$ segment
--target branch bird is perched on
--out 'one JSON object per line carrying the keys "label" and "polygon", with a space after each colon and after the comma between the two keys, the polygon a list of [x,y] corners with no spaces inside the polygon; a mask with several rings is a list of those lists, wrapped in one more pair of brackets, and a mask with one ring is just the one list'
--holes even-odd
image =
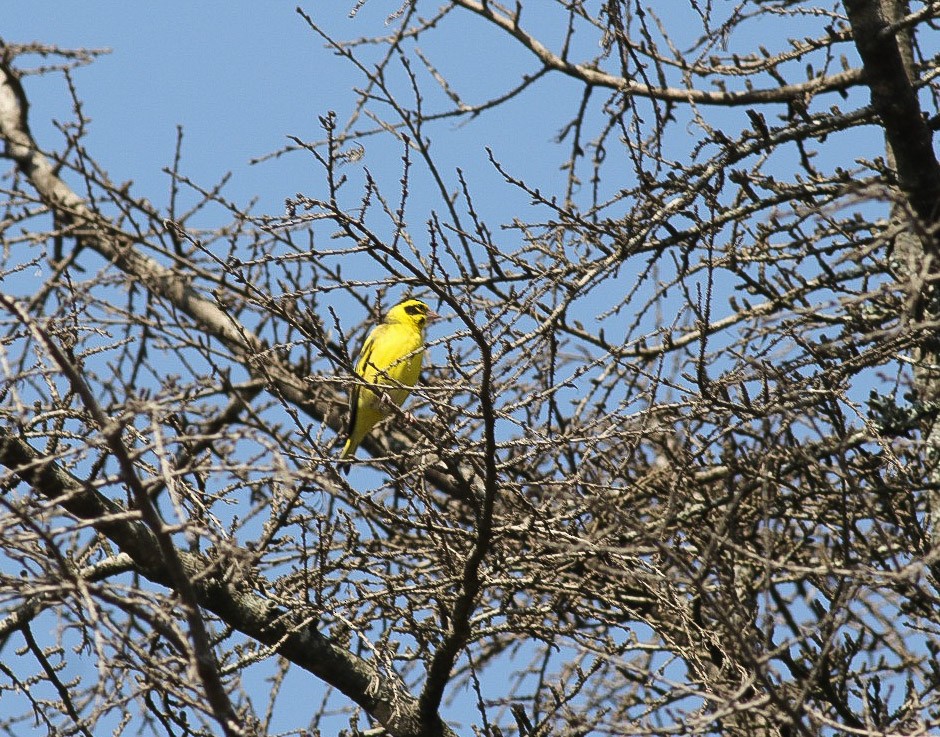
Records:
{"label": "branch bird is perched on", "polygon": [[[425,327],[436,316],[424,302],[416,299],[406,299],[389,310],[383,322],[371,329],[355,367],[355,372],[365,383],[376,386],[379,393],[359,383],[353,386],[350,396],[350,411],[347,440],[339,458],[346,459],[352,456],[360,443],[376,423],[385,417],[390,402],[400,406],[409,395],[419,376],[424,355]],[[348,471],[348,464],[344,464],[340,470]]]}

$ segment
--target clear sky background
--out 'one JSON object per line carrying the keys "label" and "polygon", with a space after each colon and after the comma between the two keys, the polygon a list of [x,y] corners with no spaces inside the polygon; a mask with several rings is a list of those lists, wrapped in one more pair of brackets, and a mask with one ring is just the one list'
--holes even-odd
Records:
{"label": "clear sky background", "polygon": [[[134,3],[110,1],[85,4],[12,0],[0,6],[0,27],[6,40],[24,42],[33,40],[70,47],[110,48],[112,53],[74,75],[92,124],[88,147],[108,166],[115,178],[130,179],[158,204],[169,180],[159,169],[171,163],[178,124],[185,130],[185,161],[194,177],[217,178],[230,169],[235,173],[232,194],[260,193],[267,207],[284,200],[276,188],[277,179],[257,167],[247,174],[248,160],[285,144],[286,133],[312,134],[317,112],[328,106],[329,90],[316,84],[315,57],[322,54],[289,3],[206,2]],[[49,121],[70,119],[69,102],[60,77],[35,77],[24,81],[32,105],[30,121],[39,141],[56,141]],[[300,182],[291,182],[286,191],[297,188]]]}
{"label": "clear sky background", "polygon": [[[167,199],[170,178],[160,170],[172,162],[178,124],[184,130],[183,171],[206,186],[231,170],[233,177],[224,194],[238,202],[259,197],[255,213],[284,214],[284,197],[319,191],[323,176],[307,155],[297,154],[253,166],[249,162],[289,144],[289,134],[309,141],[323,138],[317,117],[335,109],[342,123],[353,102],[352,87],[363,82],[349,65],[329,51],[295,11],[296,3],[231,1],[142,3],[111,0],[82,4],[38,0],[6,0],[0,4],[0,35],[11,42],[36,41],[68,47],[109,48],[111,53],[74,73],[75,82],[92,122],[86,145],[117,181],[133,180],[135,191],[161,206]],[[446,163],[463,167],[475,181],[483,205],[500,210],[507,193],[486,202],[487,178],[498,181],[482,155],[484,146],[491,146],[497,155],[536,173],[544,167],[563,181],[556,162],[543,161],[545,148],[571,109],[559,103],[558,80],[527,93],[523,100],[467,124],[444,123],[461,143],[446,152]],[[498,70],[521,63],[534,71],[538,65],[496,33],[473,22],[459,32],[432,37],[446,44],[446,73],[459,81],[458,88],[471,103],[516,81]],[[73,119],[66,87],[60,75],[24,79],[31,106],[30,123],[39,142],[54,146],[62,140],[51,123]],[[380,11],[394,10],[388,2],[368,3],[355,20],[347,18],[352,2],[313,3],[305,9],[340,38],[386,32]],[[366,163],[375,169],[392,162],[397,173],[399,152],[368,148]],[[533,123],[532,136],[523,136],[506,120],[522,112]],[[440,49],[425,49],[440,64]]]}

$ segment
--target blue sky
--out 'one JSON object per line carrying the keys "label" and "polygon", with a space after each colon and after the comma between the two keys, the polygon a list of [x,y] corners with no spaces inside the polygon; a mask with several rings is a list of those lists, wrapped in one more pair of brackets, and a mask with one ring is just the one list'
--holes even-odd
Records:
{"label": "blue sky", "polygon": [[[208,183],[233,170],[231,197],[261,195],[266,207],[283,207],[283,196],[302,187],[302,168],[248,167],[249,160],[286,144],[286,135],[316,135],[316,116],[328,109],[332,95],[315,70],[333,61],[314,39],[288,3],[259,4],[242,2],[160,3],[95,2],[82,6],[52,2],[13,1],[0,7],[0,24],[8,40],[24,42],[34,40],[69,47],[110,48],[112,52],[74,75],[92,124],[88,145],[118,180],[133,179],[137,187],[158,204],[167,191],[168,179],[159,169],[171,163],[178,124],[185,130],[184,165],[192,177]],[[31,117],[34,132],[41,140],[53,137],[49,118],[64,120],[71,117],[61,77],[32,77],[24,82],[32,104]],[[341,65],[332,63],[329,74],[337,74]]]}
{"label": "blue sky", "polygon": [[[127,3],[111,0],[80,5],[42,0],[9,0],[0,6],[0,27],[9,42],[37,41],[66,47],[109,48],[111,53],[75,73],[75,83],[85,103],[85,113],[92,121],[87,146],[117,181],[134,180],[135,190],[159,205],[165,202],[169,178],[159,171],[172,161],[177,124],[185,131],[183,170],[202,184],[210,184],[230,170],[234,176],[225,194],[237,200],[259,196],[259,211],[282,215],[284,198],[320,186],[320,176],[307,157],[298,154],[255,166],[248,163],[289,143],[288,134],[311,140],[322,138],[318,117],[334,109],[342,122],[352,103],[351,87],[362,83],[345,62],[335,57],[295,12],[296,3],[206,2]],[[531,167],[540,163],[530,155],[542,148],[562,120],[556,113],[558,88],[536,91],[526,97],[527,112],[547,123],[543,134],[524,139],[512,133],[503,117],[517,112],[512,108],[460,128],[460,137],[468,144],[447,157],[453,164],[476,169],[484,144]],[[473,93],[496,88],[486,66],[524,59],[521,53],[507,46],[490,30],[446,49],[454,73],[467,68],[465,55],[473,55],[474,73],[460,75],[460,89],[473,102]],[[42,144],[55,145],[60,139],[50,120],[71,120],[70,102],[61,76],[33,77],[24,80],[31,104],[30,124]],[[348,4],[336,2],[329,14],[320,11],[315,17],[341,36],[355,36],[368,31],[381,33],[384,25],[346,18]],[[543,105],[544,114],[530,108]]]}

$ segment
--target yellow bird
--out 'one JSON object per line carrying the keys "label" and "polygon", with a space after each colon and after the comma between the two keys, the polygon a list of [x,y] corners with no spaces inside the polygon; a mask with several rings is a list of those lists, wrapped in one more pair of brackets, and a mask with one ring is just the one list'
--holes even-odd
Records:
{"label": "yellow bird", "polygon": [[350,411],[347,440],[339,459],[349,458],[374,425],[387,415],[387,402],[393,402],[400,407],[419,378],[424,352],[426,324],[436,316],[423,301],[415,299],[407,299],[392,307],[383,322],[373,328],[369,334],[356,364],[355,373],[366,383],[377,386],[379,393],[357,383],[352,389],[350,397]]}

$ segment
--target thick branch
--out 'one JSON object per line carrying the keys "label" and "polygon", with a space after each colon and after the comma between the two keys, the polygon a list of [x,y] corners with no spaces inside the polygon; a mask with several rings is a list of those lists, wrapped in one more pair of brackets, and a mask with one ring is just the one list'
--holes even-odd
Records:
{"label": "thick branch", "polygon": [[[330,684],[357,703],[394,735],[408,736],[420,734],[417,701],[406,691],[401,683],[378,671],[363,659],[335,645],[307,620],[300,623],[258,595],[236,587],[221,575],[224,565],[205,556],[177,550],[180,563],[191,582],[199,605],[243,633],[271,647],[284,657]],[[139,572],[153,582],[172,588],[172,577],[163,561],[155,535],[132,514],[71,476],[52,461],[43,458],[23,440],[0,429],[0,464],[8,468],[21,480],[77,518],[88,521],[133,560]],[[431,734],[454,734],[439,719]]]}
{"label": "thick branch", "polygon": [[[872,105],[882,119],[887,139],[895,158],[898,182],[915,212],[928,227],[934,226],[940,214],[940,168],[932,146],[932,133],[923,116],[914,86],[906,70],[894,31],[883,13],[880,0],[846,0],[845,5],[871,92]],[[934,236],[924,245],[933,256],[938,253],[938,242]]]}
{"label": "thick branch", "polygon": [[[164,299],[193,320],[201,330],[223,343],[258,377],[273,385],[284,399],[303,408],[318,420],[326,419],[340,429],[340,418],[329,411],[341,400],[328,397],[318,401],[311,398],[309,389],[272,355],[265,350],[261,340],[213,301],[204,297],[192,287],[186,275],[165,267],[136,249],[134,239],[94,211],[58,176],[31,136],[26,119],[27,102],[16,75],[6,63],[0,62],[0,131],[5,143],[5,155],[14,161],[47,206],[63,219],[73,223],[83,245],[97,252],[156,295]],[[263,351],[263,360],[257,355]]]}
{"label": "thick branch", "polygon": [[193,664],[203,686],[204,693],[215,717],[227,735],[240,735],[244,733],[224,686],[212,646],[209,633],[201,614],[189,574],[184,570],[170,533],[137,474],[132,458],[123,441],[123,425],[108,416],[99,405],[93,391],[79,371],[58,345],[25,311],[14,299],[6,295],[0,295],[0,303],[19,318],[51,356],[89,412],[121,469],[121,479],[131,492],[141,517],[151,532],[160,550],[160,556],[173,588],[178,594],[184,607],[186,619],[189,627]]}
{"label": "thick branch", "polygon": [[692,103],[700,105],[713,105],[732,106],[801,101],[819,93],[843,90],[862,82],[862,70],[849,70],[833,75],[820,76],[804,83],[783,85],[737,92],[700,90],[688,88],[653,86],[601,71],[595,67],[573,63],[554,53],[521,27],[516,18],[500,14],[493,4],[471,0],[453,0],[456,4],[482,17],[510,34],[537,57],[546,68],[558,71],[592,85],[621,91],[626,95],[665,101]]}

